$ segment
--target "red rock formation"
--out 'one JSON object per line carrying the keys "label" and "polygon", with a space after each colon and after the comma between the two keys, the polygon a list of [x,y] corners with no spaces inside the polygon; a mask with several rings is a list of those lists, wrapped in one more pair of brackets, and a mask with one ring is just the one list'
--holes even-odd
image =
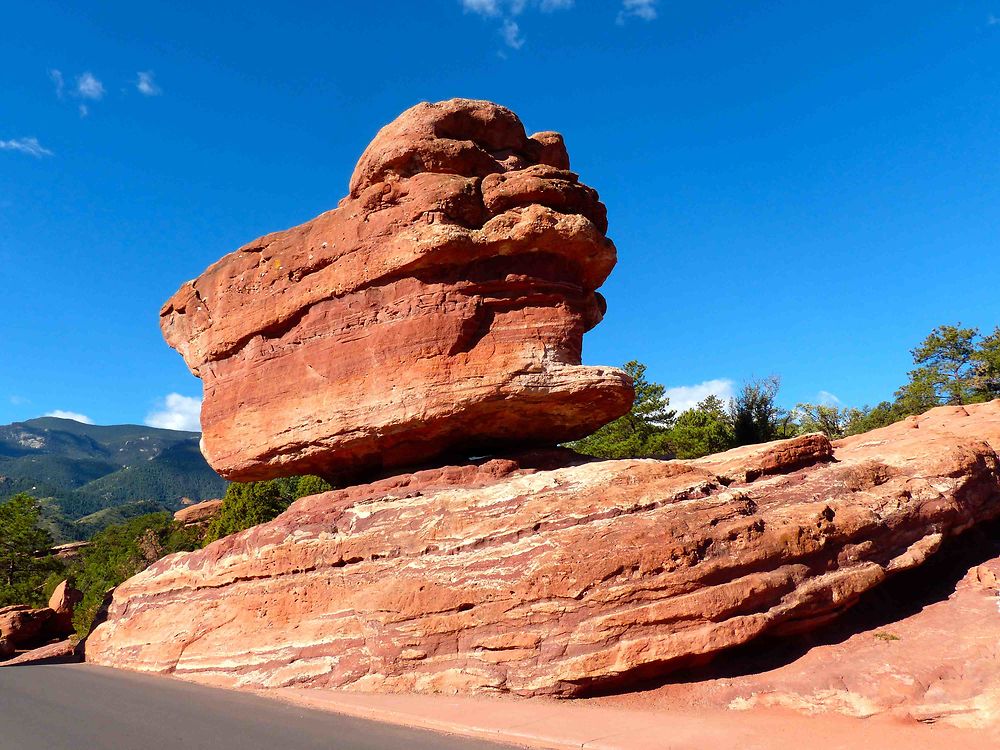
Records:
{"label": "red rock formation", "polygon": [[63,580],[54,590],[48,602],[48,608],[54,612],[54,616],[48,626],[49,633],[54,637],[64,637],[73,633],[73,618],[75,606],[83,600],[83,593],[69,585],[68,581]]}
{"label": "red rock formation", "polygon": [[1000,513],[1000,401],[975,406],[936,409],[921,417],[832,445],[819,435],[746,448],[694,461],[621,460],[580,463],[553,469],[537,461],[492,460],[484,464],[427,471],[301,499],[274,521],[218,541],[198,552],[170,556],[118,588],[106,623],[92,633],[86,658],[97,663],[251,688],[296,685],[378,691],[506,692],[571,695],[667,673],[763,635],[801,632],[829,621],[891,575],[921,565],[948,538]]}
{"label": "red rock formation", "polygon": [[[681,707],[696,711],[721,707],[750,712],[758,708],[779,707],[807,714],[836,713],[862,718],[885,714],[904,720],[948,724],[967,728],[1000,727],[1000,614],[998,608],[1000,556],[970,568],[949,596],[922,606],[912,606],[908,597],[900,615],[898,602],[866,601],[867,619],[879,615],[874,624],[852,615],[820,643],[789,641],[769,644],[770,663],[762,664],[759,655],[742,657],[738,663],[719,666],[733,675],[719,676],[708,673],[621,696],[601,697],[598,703],[660,710]],[[801,654],[776,662],[772,656],[789,654],[796,650]]]}
{"label": "red rock formation", "polygon": [[44,633],[46,624],[53,617],[54,613],[50,608],[35,608],[25,605],[11,605],[0,609],[0,637],[6,637],[19,646],[32,641]]}
{"label": "red rock formation", "polygon": [[206,525],[214,519],[220,513],[223,502],[221,499],[208,500],[182,508],[174,513],[174,520],[179,523],[185,526],[202,526]]}
{"label": "red rock formation", "polygon": [[605,302],[596,292],[615,264],[616,250],[606,235],[606,212],[595,191],[577,181],[559,134],[541,133],[528,137],[514,112],[488,102],[454,100],[415,106],[381,130],[360,158],[340,206],[298,227],[261,237],[222,259],[177,292],[160,313],[164,335],[204,384],[203,453],[224,477],[242,481],[305,473],[344,478],[417,463],[445,455],[480,456],[508,446],[550,445],[584,436],[627,411],[634,395],[627,377],[618,369],[580,366],[582,335],[601,319]]}

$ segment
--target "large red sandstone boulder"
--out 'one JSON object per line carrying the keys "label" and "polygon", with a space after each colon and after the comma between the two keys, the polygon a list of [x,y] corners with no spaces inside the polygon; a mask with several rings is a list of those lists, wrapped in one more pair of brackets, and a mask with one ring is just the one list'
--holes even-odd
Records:
{"label": "large red sandstone boulder", "polygon": [[423,472],[300,499],[273,522],[222,539],[199,551],[167,557],[118,588],[107,621],[91,635],[86,658],[97,663],[249,688],[296,685],[375,691],[511,692],[568,695],[624,685],[698,662],[761,636],[799,633],[826,623],[892,575],[921,565],[950,537],[1000,514],[1000,401],[964,408],[942,408],[884,429],[832,444],[820,435],[741,449],[695,461],[628,460],[584,462],[555,459],[561,468],[511,459]]}
{"label": "large red sandstone boulder", "polygon": [[550,445],[584,436],[629,410],[634,393],[626,375],[614,368],[581,366],[582,335],[603,317],[604,301],[596,292],[615,265],[617,251],[607,236],[606,208],[572,171],[561,136],[547,131],[529,137],[514,112],[487,102],[458,99],[413,107],[380,131],[361,157],[340,206],[298,227],[261,237],[219,261],[176,293],[160,312],[163,334],[204,384],[203,451],[211,465],[226,478],[243,481],[306,473],[341,479],[424,462],[438,457],[486,455],[508,446]]}

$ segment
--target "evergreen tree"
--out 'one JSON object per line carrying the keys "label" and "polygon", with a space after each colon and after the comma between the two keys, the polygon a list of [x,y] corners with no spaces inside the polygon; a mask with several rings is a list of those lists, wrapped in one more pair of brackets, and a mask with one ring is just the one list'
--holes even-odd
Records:
{"label": "evergreen tree", "polygon": [[737,446],[767,442],[781,437],[790,436],[785,433],[795,432],[790,428],[790,420],[776,404],[776,398],[780,385],[780,378],[773,375],[762,380],[754,380],[745,384],[735,398],[730,401],[729,412],[733,429],[734,441]]}
{"label": "evergreen tree", "polygon": [[634,360],[624,364],[624,369],[632,378],[636,395],[630,412],[601,428],[592,435],[570,444],[571,448],[583,454],[604,458],[633,458],[660,456],[669,453],[668,435],[677,413],[668,409],[669,401],[665,396],[665,386],[650,382],[645,378],[646,366]]}
{"label": "evergreen tree", "polygon": [[298,498],[331,490],[331,485],[319,477],[307,475],[299,477],[285,477],[267,481],[246,483],[231,483],[226,491],[219,515],[210,523],[205,535],[206,544],[231,534],[271,520],[287,509],[292,502]]}
{"label": "evergreen tree", "polygon": [[960,324],[956,326],[944,325],[935,328],[919,346],[912,350],[913,361],[917,366],[910,374],[910,382],[897,393],[897,399],[905,403],[904,409],[912,413],[941,404],[961,405],[976,400],[975,383],[978,328],[962,328]]}
{"label": "evergreen tree", "polygon": [[733,430],[724,403],[716,395],[709,395],[694,408],[680,414],[669,434],[669,444],[676,458],[687,459],[696,458],[726,450],[734,445]]}
{"label": "evergreen tree", "polygon": [[44,594],[43,590],[46,577],[55,569],[62,564],[47,554],[52,544],[51,535],[40,526],[42,520],[38,500],[25,493],[19,493],[0,505],[0,606],[15,604],[40,604]]}

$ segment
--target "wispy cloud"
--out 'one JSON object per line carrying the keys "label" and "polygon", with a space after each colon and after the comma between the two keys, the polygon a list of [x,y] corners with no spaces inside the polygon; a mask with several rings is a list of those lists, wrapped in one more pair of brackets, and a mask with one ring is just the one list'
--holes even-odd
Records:
{"label": "wispy cloud", "polygon": [[9,402],[15,406],[19,406],[23,405],[30,404],[30,400],[20,395],[15,394],[9,396]]}
{"label": "wispy cloud", "polygon": [[461,0],[461,4],[466,12],[470,12],[488,16],[495,16],[500,14],[500,3],[496,0]]}
{"label": "wispy cloud", "polygon": [[669,406],[679,413],[693,408],[700,402],[710,395],[715,395],[725,403],[735,395],[735,383],[732,379],[719,378],[705,381],[699,384],[678,386],[666,388],[665,394],[669,400]]}
{"label": "wispy cloud", "polygon": [[156,96],[162,93],[161,88],[154,82],[154,75],[152,71],[137,72],[136,89],[145,96]]}
{"label": "wispy cloud", "polygon": [[64,78],[60,70],[56,69],[51,69],[49,73],[50,78],[53,82],[56,88],[56,94],[58,98],[62,99],[65,91],[65,83]]}
{"label": "wispy cloud", "polygon": [[76,82],[76,92],[79,97],[86,99],[97,101],[103,98],[105,91],[102,83],[93,74],[88,71],[77,77]]}
{"label": "wispy cloud", "polygon": [[[105,89],[101,81],[88,71],[76,77],[75,86],[67,90],[65,77],[59,69],[50,69],[49,76],[55,86],[56,96],[60,99],[65,99],[67,91],[72,97],[92,102],[101,100],[105,94]],[[78,110],[80,117],[87,117],[90,111],[88,103],[79,103]]]}
{"label": "wispy cloud", "polygon": [[512,49],[519,49],[524,46],[525,41],[520,32],[519,24],[515,21],[507,18],[503,23],[500,32],[505,44]]}
{"label": "wispy cloud", "polygon": [[820,405],[827,406],[840,406],[842,403],[840,399],[834,394],[825,390],[820,390],[817,395],[817,400]]}
{"label": "wispy cloud", "polygon": [[153,427],[177,430],[200,431],[200,412],[202,400],[194,397],[189,397],[176,393],[169,393],[160,403],[157,409],[147,415],[145,424]]}
{"label": "wispy cloud", "polygon": [[503,15],[518,16],[528,9],[536,8],[545,13],[569,9],[574,6],[574,0],[461,0],[461,5],[465,11],[485,16],[494,16]]}
{"label": "wispy cloud", "polygon": [[573,8],[574,0],[460,0],[460,4],[466,13],[472,13],[488,18],[502,18],[499,33],[506,46],[515,50],[521,49],[526,41],[519,22],[514,19],[523,15],[528,9],[548,13]]}
{"label": "wispy cloud", "polygon": [[1000,25],[1000,17],[992,14],[988,16],[987,23],[990,26]]}
{"label": "wispy cloud", "polygon": [[622,0],[622,7],[617,17],[616,22],[620,25],[624,25],[628,18],[633,17],[646,21],[651,21],[657,19],[657,0]]}
{"label": "wispy cloud", "polygon": [[53,417],[72,420],[86,424],[94,424],[93,420],[89,417],[83,414],[71,411],[61,410],[56,409],[47,413],[43,416],[49,417]]}
{"label": "wispy cloud", "polygon": [[6,150],[24,153],[39,158],[53,155],[52,151],[42,146],[34,136],[27,138],[20,138],[8,140],[0,140],[0,150]]}

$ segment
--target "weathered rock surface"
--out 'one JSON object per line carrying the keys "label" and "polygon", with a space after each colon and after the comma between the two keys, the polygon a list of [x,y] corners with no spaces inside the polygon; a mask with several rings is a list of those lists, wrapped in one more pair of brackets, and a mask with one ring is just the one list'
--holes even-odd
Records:
{"label": "weathered rock surface", "polygon": [[56,613],[50,608],[34,608],[24,605],[13,605],[0,608],[0,658],[6,658],[13,655],[16,651],[42,644],[51,639],[52,623]]}
{"label": "weathered rock surface", "polygon": [[68,581],[63,580],[54,590],[48,602],[48,608],[52,610],[54,614],[52,619],[48,626],[49,632],[56,637],[65,637],[73,632],[73,618],[75,607],[83,600],[83,593],[69,585]]}
{"label": "weathered rock surface", "polygon": [[220,513],[223,502],[221,499],[208,500],[182,508],[174,513],[174,520],[179,523],[185,526],[203,526],[209,523]]}
{"label": "weathered rock surface", "polygon": [[10,658],[16,651],[37,647],[56,639],[65,638],[73,633],[72,617],[75,605],[82,599],[82,593],[69,586],[67,581],[63,581],[54,590],[47,607],[33,608],[27,605],[14,605],[0,608],[0,659]]}
{"label": "weathered rock surface", "polygon": [[63,561],[69,561],[77,559],[85,549],[89,547],[91,543],[87,541],[67,543],[55,546],[50,550],[50,554]]}
{"label": "weathered rock surface", "polygon": [[118,588],[106,623],[94,631],[86,650],[91,662],[243,687],[308,686],[377,691],[510,691],[521,694],[574,695],[667,673],[764,635],[796,634],[827,622],[893,574],[920,566],[948,538],[1000,513],[1000,401],[964,408],[942,408],[888,428],[832,444],[820,435],[746,448],[695,461],[621,460],[572,464],[562,456],[550,457],[557,469],[536,457],[427,471],[301,499],[278,519],[193,552],[168,557]]}
{"label": "weathered rock surface", "polygon": [[606,210],[595,192],[572,174],[561,136],[550,132],[528,136],[514,112],[487,102],[458,99],[413,107],[379,132],[360,158],[340,206],[298,227],[261,237],[227,256],[178,291],[161,311],[162,332],[204,384],[203,451],[210,464],[226,478],[243,481],[295,474],[317,474],[332,478],[356,477],[445,456],[487,455],[508,446],[550,445],[584,436],[627,411],[634,395],[627,376],[617,369],[581,366],[582,335],[602,318],[605,302],[596,292],[616,262],[616,248],[606,236]]}
{"label": "weathered rock surface", "polygon": [[[78,652],[78,645],[73,639],[64,640],[38,647],[21,653],[15,657],[0,663],[0,667],[9,667],[36,664],[69,663],[82,661]],[[13,656],[14,650],[9,653]]]}
{"label": "weathered rock surface", "polygon": [[[726,708],[743,711],[777,707],[808,714],[834,713],[863,718],[885,714],[902,720],[947,724],[967,728],[1000,727],[1000,597],[1000,556],[970,566],[958,565],[968,553],[965,539],[947,551],[944,558],[960,558],[946,566],[969,570],[957,583],[939,561],[903,576],[869,597],[838,623],[815,634],[756,645],[695,673],[687,673],[683,682],[661,684],[625,695],[600,697],[595,702],[633,708],[700,710]],[[925,588],[935,584],[952,590],[927,602]],[[1000,551],[1000,538],[982,545]]]}

